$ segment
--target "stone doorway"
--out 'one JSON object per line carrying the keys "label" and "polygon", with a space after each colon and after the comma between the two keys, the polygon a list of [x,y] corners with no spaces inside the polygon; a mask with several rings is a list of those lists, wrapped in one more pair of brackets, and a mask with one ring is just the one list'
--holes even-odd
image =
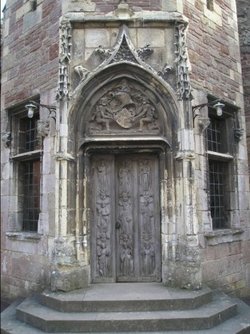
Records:
{"label": "stone doorway", "polygon": [[93,282],[122,282],[161,281],[161,275],[160,199],[159,188],[159,160],[157,155],[152,153],[140,153],[136,154],[93,154],[90,159],[90,182],[89,195],[91,218],[91,269]]}

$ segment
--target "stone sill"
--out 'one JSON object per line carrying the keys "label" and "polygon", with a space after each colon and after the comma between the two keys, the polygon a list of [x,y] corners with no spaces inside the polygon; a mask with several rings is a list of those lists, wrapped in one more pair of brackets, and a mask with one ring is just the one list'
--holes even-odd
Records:
{"label": "stone sill", "polygon": [[33,150],[35,151],[31,151],[18,154],[11,157],[12,160],[27,160],[38,157],[44,152],[41,150]]}
{"label": "stone sill", "polygon": [[238,241],[242,240],[242,237],[241,237],[244,231],[241,229],[224,229],[222,230],[217,230],[205,233],[205,235],[204,235],[207,240],[207,245],[211,246],[216,245],[223,243],[226,243]]}
{"label": "stone sill", "polygon": [[19,241],[39,242],[42,237],[42,234],[35,233],[29,232],[6,232],[7,239],[8,238],[12,240]]}

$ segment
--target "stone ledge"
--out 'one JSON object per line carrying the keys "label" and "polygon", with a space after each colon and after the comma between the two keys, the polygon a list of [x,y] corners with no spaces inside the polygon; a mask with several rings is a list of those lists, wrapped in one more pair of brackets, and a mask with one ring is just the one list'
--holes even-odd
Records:
{"label": "stone ledge", "polygon": [[39,242],[43,235],[41,234],[29,232],[6,232],[5,234],[7,238],[12,239],[10,240],[23,241]]}
{"label": "stone ledge", "polygon": [[218,230],[205,233],[204,235],[207,241],[207,245],[210,246],[219,245],[217,244],[232,242],[238,241],[242,240],[242,235],[244,232],[244,230],[240,229],[225,229],[221,230]]}
{"label": "stone ledge", "polygon": [[188,23],[188,19],[183,15],[178,12],[170,12],[148,11],[141,11],[136,13],[124,19],[124,17],[121,18],[115,15],[115,13],[109,13],[105,15],[99,15],[87,14],[83,12],[70,12],[65,14],[63,18],[72,22],[86,23],[87,22],[116,22],[114,21],[122,22],[127,21],[125,22],[130,22],[134,23],[139,21],[146,22],[162,23],[177,22],[181,22],[186,24]]}

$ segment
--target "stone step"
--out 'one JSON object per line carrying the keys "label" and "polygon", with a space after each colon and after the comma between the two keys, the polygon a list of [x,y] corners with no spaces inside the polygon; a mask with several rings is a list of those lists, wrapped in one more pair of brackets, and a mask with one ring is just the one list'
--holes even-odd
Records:
{"label": "stone step", "polygon": [[[231,300],[237,304],[238,314],[231,318],[212,328],[208,329],[198,329],[194,331],[192,330],[178,330],[170,331],[168,330],[147,332],[146,328],[140,334],[196,334],[250,334],[250,307],[240,300],[236,298],[232,299]],[[20,301],[16,301],[1,313],[1,334],[41,334],[45,332],[38,329],[16,319],[16,308],[20,303]],[[116,332],[107,332],[104,334],[117,334],[117,330]],[[122,334],[134,334],[134,332],[122,332]],[[61,330],[61,332],[56,332],[59,334],[69,334]],[[71,330],[70,334],[79,334],[80,332],[77,333]],[[96,334],[103,334],[102,330],[101,332],[96,332]],[[90,332],[86,332],[83,334],[90,334]],[[47,332],[48,334],[52,334],[52,332]]]}
{"label": "stone step", "polygon": [[168,311],[116,312],[88,312],[84,313],[80,312],[61,312],[52,309],[40,304],[37,300],[30,298],[21,303],[16,309],[16,318],[45,332],[85,333],[90,332],[99,332],[103,333],[112,332],[145,332],[145,328],[149,332],[176,330],[198,330],[211,328],[236,315],[237,311],[237,304],[233,302],[225,295],[221,295],[215,297],[211,303],[202,306],[197,309],[191,310]]}
{"label": "stone step", "polygon": [[185,310],[197,308],[212,301],[212,291],[208,288],[196,291],[183,290],[171,288],[167,288],[160,283],[117,283],[115,284],[91,284],[88,288],[66,293],[62,293],[44,292],[41,296],[41,303],[49,307],[62,312],[121,312],[144,311],[173,310]]}

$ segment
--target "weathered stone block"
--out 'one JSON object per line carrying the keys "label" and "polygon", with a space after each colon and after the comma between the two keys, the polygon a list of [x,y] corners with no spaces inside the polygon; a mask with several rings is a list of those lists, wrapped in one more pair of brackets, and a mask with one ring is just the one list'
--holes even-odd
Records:
{"label": "weathered stone block", "polygon": [[84,54],[85,48],[84,38],[85,34],[84,33],[84,29],[74,29],[73,32],[73,43],[72,47],[73,51],[73,57],[76,58],[82,58]]}
{"label": "weathered stone block", "polygon": [[28,30],[36,25],[41,22],[42,16],[42,7],[39,6],[36,11],[33,11],[26,14],[23,19],[23,31],[24,33],[28,31]]}
{"label": "weathered stone block", "polygon": [[72,11],[87,11],[85,12],[94,11],[96,8],[96,3],[90,0],[71,0],[69,1],[62,1],[62,9],[63,13],[66,13]]}
{"label": "weathered stone block", "polygon": [[66,267],[62,269],[56,269],[52,271],[51,276],[51,290],[54,291],[70,291],[82,288],[87,287],[90,281],[89,276],[90,278],[89,267],[85,266],[87,267]]}
{"label": "weathered stone block", "polygon": [[165,31],[162,29],[155,29],[157,28],[151,29],[147,28],[141,29],[142,28],[138,29],[138,47],[143,47],[149,43],[151,47],[164,47],[165,43]]}
{"label": "weathered stone block", "polygon": [[108,29],[86,29],[85,32],[85,44],[87,48],[96,48],[101,45],[103,47],[110,47],[110,33]]}

